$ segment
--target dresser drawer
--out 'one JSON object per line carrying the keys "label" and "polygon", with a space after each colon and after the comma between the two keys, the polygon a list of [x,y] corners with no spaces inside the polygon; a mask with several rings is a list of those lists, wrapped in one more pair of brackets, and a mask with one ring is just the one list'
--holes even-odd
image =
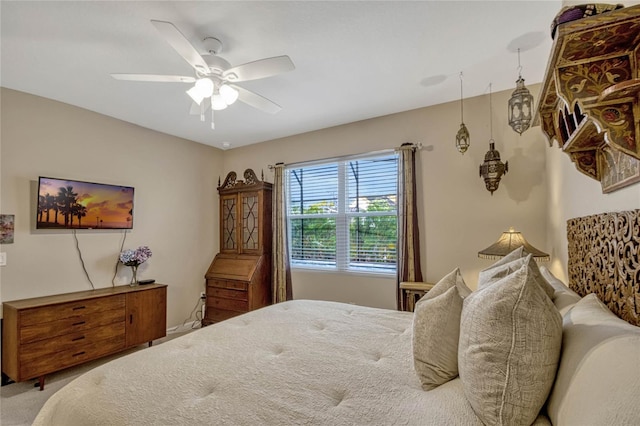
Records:
{"label": "dresser drawer", "polygon": [[58,352],[54,356],[47,354],[32,358],[25,354],[21,358],[20,376],[23,380],[44,375],[56,371],[107,355],[124,349],[125,345],[124,335],[112,337],[108,339],[100,341],[89,342],[75,346],[72,348]]}
{"label": "dresser drawer", "polygon": [[125,334],[125,321],[120,321],[109,325],[72,333],[62,335],[32,343],[22,345],[20,349],[21,354],[20,358],[21,362],[31,362],[31,360],[46,356],[57,357],[58,353],[84,346],[89,342],[96,342],[106,340],[113,337],[118,337],[124,340]]}
{"label": "dresser drawer", "polygon": [[231,311],[227,310],[218,309],[216,310],[211,310],[207,312],[207,319],[212,322],[219,322],[242,314],[242,312]]}
{"label": "dresser drawer", "polygon": [[92,315],[85,314],[46,322],[23,327],[19,330],[20,338],[20,343],[23,344],[34,342],[70,333],[75,333],[94,328],[115,323],[125,321],[125,312],[124,307],[119,309],[96,312]]}
{"label": "dresser drawer", "polygon": [[20,324],[22,327],[45,323],[62,319],[80,316],[93,316],[100,312],[125,308],[125,295],[116,295],[114,296],[91,299],[81,300],[38,308],[27,309],[20,311]]}
{"label": "dresser drawer", "polygon": [[209,289],[208,296],[211,296],[215,298],[221,298],[248,301],[248,292],[241,290],[224,289],[222,288],[213,287]]}
{"label": "dresser drawer", "polygon": [[243,281],[224,280],[216,279],[207,279],[207,285],[211,287],[223,288],[237,290],[248,291],[248,283]]}
{"label": "dresser drawer", "polygon": [[207,297],[207,303],[208,307],[215,309],[220,309],[244,312],[248,312],[248,302],[245,300],[228,299],[215,297]]}

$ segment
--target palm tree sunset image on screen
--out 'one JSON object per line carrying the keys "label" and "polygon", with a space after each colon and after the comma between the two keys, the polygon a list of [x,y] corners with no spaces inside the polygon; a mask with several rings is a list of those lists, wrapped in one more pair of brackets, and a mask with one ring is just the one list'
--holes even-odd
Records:
{"label": "palm tree sunset image on screen", "polygon": [[131,229],[133,225],[133,207],[134,191],[133,187],[40,177],[38,189],[37,216],[37,229],[51,228],[66,229]]}

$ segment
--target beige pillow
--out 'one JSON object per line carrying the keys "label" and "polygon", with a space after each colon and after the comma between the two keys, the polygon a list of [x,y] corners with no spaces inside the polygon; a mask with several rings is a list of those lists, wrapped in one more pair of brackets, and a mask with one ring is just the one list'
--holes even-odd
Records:
{"label": "beige pillow", "polygon": [[[524,251],[524,247],[520,246],[505,256],[501,258],[495,262],[490,266],[480,271],[479,276],[478,288],[488,285],[487,280],[493,273],[496,269],[503,270],[503,266],[511,263],[514,261],[524,259],[529,254]],[[501,278],[505,275],[498,277]]]}
{"label": "beige pillow", "polygon": [[444,277],[416,304],[414,312],[412,341],[414,360],[414,368],[421,381],[424,390],[430,390],[457,377],[458,373],[458,357],[457,359],[460,319],[463,300],[471,291],[465,284],[459,269],[457,268]]}
{"label": "beige pillow", "polygon": [[554,303],[563,316],[571,307],[582,298],[557,278],[544,266],[540,266],[539,269],[542,276],[554,289],[554,293],[552,299]]}
{"label": "beige pillow", "polygon": [[563,348],[556,379],[547,404],[547,412],[554,425],[640,425],[640,327],[634,326],[617,317],[593,294],[588,294],[577,303],[563,317]]}
{"label": "beige pillow", "polygon": [[434,298],[442,294],[455,285],[463,298],[467,296],[472,292],[466,284],[459,268],[456,268],[446,275],[437,282],[432,289],[425,294],[421,299],[422,300]]}
{"label": "beige pillow", "polygon": [[546,399],[553,384],[560,352],[562,335],[562,319],[551,300],[536,281],[530,267],[525,263],[518,270],[486,287],[475,292],[465,299],[461,318],[458,363],[459,372],[465,395],[474,411],[486,425],[530,425],[536,418]]}
{"label": "beige pillow", "polygon": [[[524,265],[528,266],[535,280],[545,292],[549,298],[553,299],[554,293],[554,289],[542,275],[536,262],[531,254],[525,254],[525,256],[506,263],[495,264],[488,268],[483,270],[479,273],[478,284],[478,289],[481,289],[503,278],[519,269]],[[510,255],[514,253],[513,251]]]}
{"label": "beige pillow", "polygon": [[526,257],[527,253],[524,251],[524,247],[520,246],[512,251],[508,254],[498,260],[489,267],[484,270],[486,270],[503,265],[504,264],[509,263],[513,261],[521,258]]}

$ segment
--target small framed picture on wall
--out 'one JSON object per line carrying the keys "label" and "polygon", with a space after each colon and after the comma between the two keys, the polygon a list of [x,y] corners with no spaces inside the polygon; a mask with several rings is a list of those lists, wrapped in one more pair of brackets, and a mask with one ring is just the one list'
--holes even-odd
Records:
{"label": "small framed picture on wall", "polygon": [[14,215],[4,214],[0,214],[0,244],[10,244],[14,243]]}

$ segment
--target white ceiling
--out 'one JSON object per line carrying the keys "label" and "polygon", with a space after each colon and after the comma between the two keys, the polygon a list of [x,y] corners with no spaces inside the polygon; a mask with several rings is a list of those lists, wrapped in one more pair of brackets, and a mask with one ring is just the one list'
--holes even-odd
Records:
{"label": "white ceiling", "polygon": [[[459,99],[461,71],[465,98],[488,93],[489,82],[494,92],[514,88],[518,72],[517,48],[521,49],[522,74],[528,85],[542,81],[552,43],[549,33],[550,23],[562,6],[562,1],[226,1],[42,1],[1,1],[0,6],[1,26],[0,85],[70,104],[166,133],[220,148],[235,147]],[[178,55],[151,24],[150,19],[170,21],[199,49],[203,37],[213,36],[223,41],[224,49],[220,55],[234,66],[270,56],[289,55],[297,68],[289,73],[239,84],[275,102],[284,108],[276,115],[267,114],[239,102],[216,114],[216,129],[189,112],[191,101],[185,92],[190,86],[182,83],[151,83],[116,81],[109,73],[175,74],[193,76],[192,68]]]}

